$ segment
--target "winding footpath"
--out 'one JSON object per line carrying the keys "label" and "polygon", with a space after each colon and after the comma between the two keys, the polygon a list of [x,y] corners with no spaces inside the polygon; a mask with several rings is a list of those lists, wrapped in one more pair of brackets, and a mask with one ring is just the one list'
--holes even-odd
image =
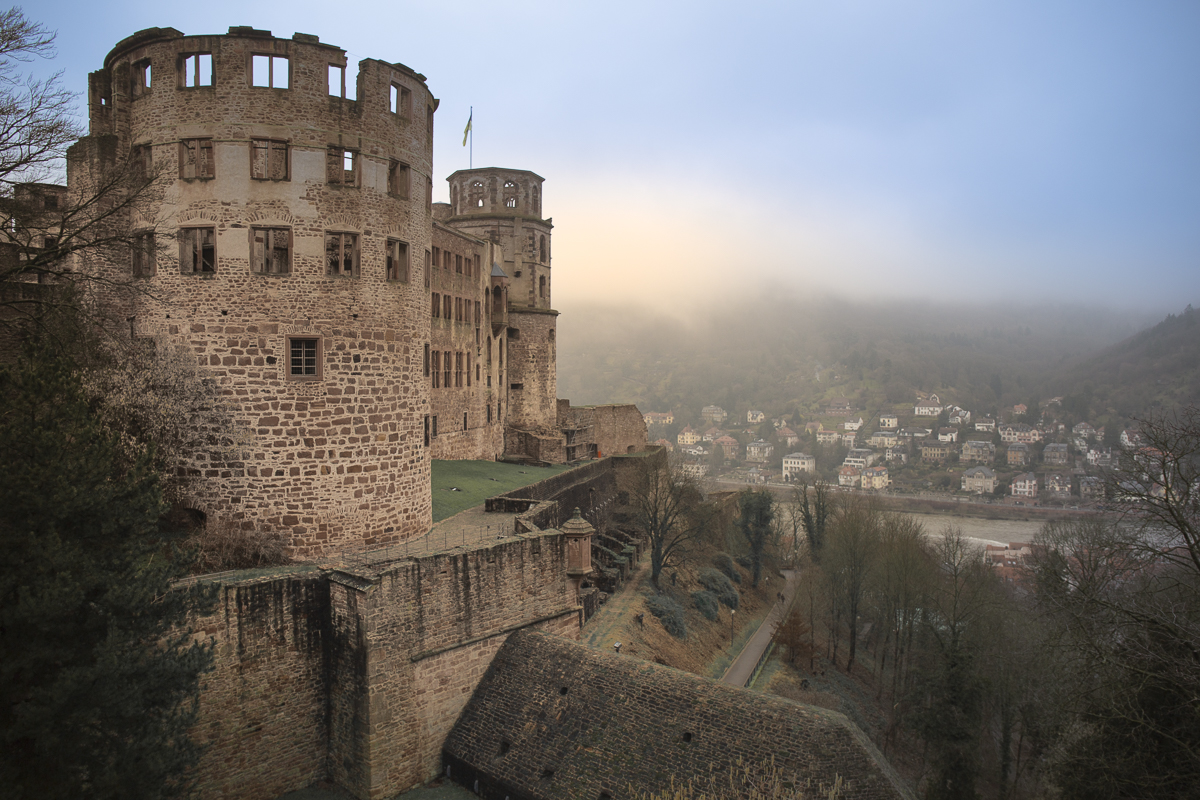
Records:
{"label": "winding footpath", "polygon": [[743,687],[748,683],[762,656],[771,643],[776,628],[782,621],[794,595],[797,570],[781,570],[785,580],[782,600],[777,600],[767,617],[727,670],[721,679],[726,684]]}

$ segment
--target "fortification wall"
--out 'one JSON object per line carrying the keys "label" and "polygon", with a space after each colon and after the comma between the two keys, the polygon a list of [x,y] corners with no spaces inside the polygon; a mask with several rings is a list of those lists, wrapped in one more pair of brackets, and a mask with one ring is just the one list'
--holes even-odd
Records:
{"label": "fortification wall", "polygon": [[511,306],[509,310],[507,334],[508,373],[508,425],[514,428],[545,434],[557,434],[556,374],[556,311]]}
{"label": "fortification wall", "polygon": [[497,651],[510,633],[530,626],[577,639],[581,622],[579,601],[566,573],[566,550],[562,534],[553,531],[503,540],[489,547],[348,570],[296,570],[268,578],[231,579],[222,586],[218,611],[198,622],[201,634],[215,639],[215,667],[203,684],[195,736],[209,746],[199,768],[201,798],[272,798],[326,778],[361,798],[390,797],[437,774],[443,740]]}

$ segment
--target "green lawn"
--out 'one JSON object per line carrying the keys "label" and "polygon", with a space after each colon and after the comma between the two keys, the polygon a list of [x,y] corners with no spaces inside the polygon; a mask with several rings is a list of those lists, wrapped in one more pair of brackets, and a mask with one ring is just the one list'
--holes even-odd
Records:
{"label": "green lawn", "polygon": [[570,469],[566,466],[539,467],[478,460],[474,461],[453,461],[433,460],[432,464],[433,520],[437,522],[470,508],[483,504],[487,498],[526,486]]}

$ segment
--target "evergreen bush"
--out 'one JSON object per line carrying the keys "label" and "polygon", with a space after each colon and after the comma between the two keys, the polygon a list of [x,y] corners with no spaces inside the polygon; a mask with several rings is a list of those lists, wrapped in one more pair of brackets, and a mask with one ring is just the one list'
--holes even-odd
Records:
{"label": "evergreen bush", "polygon": [[664,628],[672,635],[681,639],[686,638],[686,626],[683,607],[673,599],[665,595],[658,595],[650,598],[646,601],[647,607],[654,616],[659,619]]}
{"label": "evergreen bush", "polygon": [[732,557],[726,553],[719,553],[714,560],[715,566],[731,580],[735,583],[741,583],[741,578],[740,573]]}
{"label": "evergreen bush", "polygon": [[719,609],[718,600],[715,594],[707,590],[701,590],[692,593],[691,597],[695,606],[705,618],[711,621],[717,621],[719,614]]}
{"label": "evergreen bush", "polygon": [[739,595],[736,588],[726,575],[714,569],[704,569],[699,576],[699,583],[714,594],[721,603],[732,609],[737,609],[739,605]]}

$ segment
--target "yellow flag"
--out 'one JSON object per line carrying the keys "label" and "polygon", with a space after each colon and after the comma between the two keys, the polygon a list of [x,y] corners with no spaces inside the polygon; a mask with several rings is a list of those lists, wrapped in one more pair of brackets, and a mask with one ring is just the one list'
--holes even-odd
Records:
{"label": "yellow flag", "polygon": [[473,111],[469,117],[468,122],[464,130],[463,146],[467,145],[468,136],[472,130]]}

